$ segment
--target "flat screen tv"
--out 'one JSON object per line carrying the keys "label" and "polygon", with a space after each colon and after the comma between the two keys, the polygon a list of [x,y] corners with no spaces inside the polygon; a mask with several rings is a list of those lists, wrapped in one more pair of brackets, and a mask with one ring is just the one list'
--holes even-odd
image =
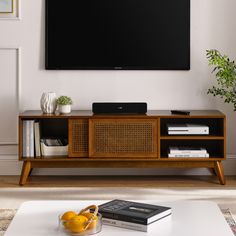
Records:
{"label": "flat screen tv", "polygon": [[186,70],[190,70],[190,0],[65,0],[46,0],[46,69],[63,70],[78,70],[82,69],[89,70],[114,70]]}

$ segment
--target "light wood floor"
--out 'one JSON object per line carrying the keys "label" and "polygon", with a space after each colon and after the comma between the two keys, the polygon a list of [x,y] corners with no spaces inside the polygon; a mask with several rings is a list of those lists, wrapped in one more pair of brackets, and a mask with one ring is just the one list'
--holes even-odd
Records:
{"label": "light wood floor", "polygon": [[[236,188],[236,176],[226,176],[226,185],[220,185],[218,180],[216,176],[30,176],[28,181],[24,187],[142,187],[146,188],[169,187],[190,187],[213,188]],[[18,185],[19,176],[0,176],[0,188],[9,187],[16,187],[23,188]]]}

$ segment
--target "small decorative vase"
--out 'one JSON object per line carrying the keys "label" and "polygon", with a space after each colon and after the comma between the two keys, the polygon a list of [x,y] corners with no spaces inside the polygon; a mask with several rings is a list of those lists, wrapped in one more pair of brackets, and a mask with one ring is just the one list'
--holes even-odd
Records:
{"label": "small decorative vase", "polygon": [[45,113],[50,114],[55,113],[56,107],[57,107],[56,100],[56,93],[54,92],[46,92],[42,94],[40,102],[41,108],[44,114]]}
{"label": "small decorative vase", "polygon": [[65,114],[72,112],[71,111],[71,105],[58,105],[59,111],[60,113]]}

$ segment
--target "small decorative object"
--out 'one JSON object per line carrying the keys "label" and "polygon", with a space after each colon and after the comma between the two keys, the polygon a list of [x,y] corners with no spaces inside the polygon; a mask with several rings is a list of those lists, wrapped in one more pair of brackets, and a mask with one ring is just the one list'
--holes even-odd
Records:
{"label": "small decorative object", "polygon": [[[59,227],[60,231],[67,233],[69,235],[77,235],[75,236],[84,235],[88,235],[95,234],[101,231],[102,227],[102,218],[101,214],[98,213],[98,207],[95,205],[90,205],[78,213],[73,211],[68,211],[59,216]],[[91,209],[95,211],[92,214],[89,210]]]}
{"label": "small decorative object", "polygon": [[56,107],[57,109],[57,105],[56,101],[57,101],[56,97],[56,93],[54,92],[45,92],[44,94],[43,92],[40,102],[41,108],[44,114],[45,113],[50,114],[55,113]]}
{"label": "small decorative object", "polygon": [[71,98],[67,96],[60,96],[57,100],[56,102],[58,106],[59,110],[59,112],[64,114],[72,112],[71,111],[71,107],[72,103],[73,103]]}
{"label": "small decorative object", "polygon": [[206,53],[209,63],[209,65],[214,66],[214,68],[212,72],[216,72],[216,78],[218,86],[218,87],[213,86],[212,88],[208,89],[208,94],[213,94],[213,96],[219,96],[224,99],[225,104],[226,103],[232,103],[234,107],[234,111],[236,111],[236,67],[235,62],[230,60],[228,56],[224,55],[223,55],[217,50],[207,50],[207,55]]}

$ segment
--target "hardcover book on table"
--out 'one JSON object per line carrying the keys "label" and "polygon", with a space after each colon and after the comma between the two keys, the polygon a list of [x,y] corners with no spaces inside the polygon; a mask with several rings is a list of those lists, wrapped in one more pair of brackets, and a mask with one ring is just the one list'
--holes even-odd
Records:
{"label": "hardcover book on table", "polygon": [[[169,207],[149,204],[136,202],[121,200],[117,199],[106,203],[99,206],[99,213],[101,213],[104,219],[103,223],[120,227],[129,228],[139,230],[144,231],[148,230],[146,226],[167,216],[171,215],[171,208]],[[141,227],[134,227],[135,225]]]}

